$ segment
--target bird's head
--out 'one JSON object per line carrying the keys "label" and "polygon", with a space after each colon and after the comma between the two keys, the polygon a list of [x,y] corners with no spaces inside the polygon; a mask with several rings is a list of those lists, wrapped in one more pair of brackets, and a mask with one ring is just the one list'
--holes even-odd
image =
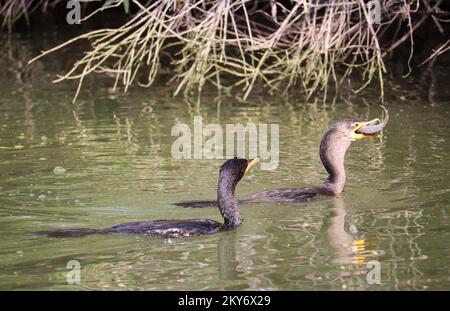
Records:
{"label": "bird's head", "polygon": [[359,121],[354,119],[350,119],[339,121],[335,123],[331,126],[327,132],[328,135],[332,135],[334,139],[339,140],[346,140],[351,142],[357,140],[365,138],[376,137],[380,134],[387,124],[389,119],[388,110],[383,106],[381,106],[384,112],[383,122],[378,118],[368,121]]}
{"label": "bird's head", "polygon": [[385,124],[383,125],[384,121],[380,122],[378,118],[370,121],[360,121],[353,119],[347,119],[345,120],[338,121],[329,127],[322,139],[320,148],[322,160],[326,160],[325,157],[329,158],[333,157],[342,158],[350,145],[353,141],[360,140],[364,138],[377,137],[382,130]]}
{"label": "bird's head", "polygon": [[344,146],[349,146],[351,142],[365,138],[376,137],[379,135],[386,126],[389,120],[389,116],[388,111],[384,106],[380,106],[382,107],[384,114],[382,122],[378,118],[368,121],[360,121],[353,119],[348,119],[339,121],[335,123],[329,128],[323,138],[329,141],[327,142],[335,142]]}
{"label": "bird's head", "polygon": [[347,119],[345,120],[337,121],[328,129],[325,135],[331,140],[335,142],[348,143],[365,138],[371,137],[375,137],[381,132],[382,128],[375,132],[365,132],[365,128],[374,127],[378,122],[379,124],[379,119],[375,119],[370,121],[359,121],[355,119]]}
{"label": "bird's head", "polygon": [[227,184],[231,185],[235,185],[241,180],[245,173],[249,171],[253,166],[259,162],[259,158],[252,159],[250,160],[238,158],[233,158],[235,159],[230,159],[225,161],[221,166],[219,176],[219,180],[226,181]]}
{"label": "bird's head", "polygon": [[383,107],[385,114],[383,121],[376,119],[369,121],[360,121],[353,119],[347,119],[336,122],[330,127],[328,129],[322,139],[320,146],[320,157],[323,164],[329,174],[329,181],[338,183],[339,186],[336,192],[342,192],[345,181],[344,158],[347,150],[353,141],[359,140],[370,137],[377,137],[387,124],[389,117],[386,109]]}

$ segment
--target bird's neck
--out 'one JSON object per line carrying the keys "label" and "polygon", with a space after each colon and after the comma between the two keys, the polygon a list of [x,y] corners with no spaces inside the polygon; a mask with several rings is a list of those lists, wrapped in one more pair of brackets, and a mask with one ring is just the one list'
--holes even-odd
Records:
{"label": "bird's neck", "polygon": [[345,170],[343,162],[338,166],[334,167],[330,170],[327,169],[328,173],[328,176],[324,183],[324,184],[334,195],[338,195],[344,191],[346,181],[346,177]]}
{"label": "bird's neck", "polygon": [[346,175],[344,163],[345,155],[350,143],[332,144],[332,141],[322,141],[321,145],[320,156],[322,162],[324,166],[328,173],[328,177],[324,183],[324,185],[333,195],[337,195],[343,192],[345,186],[346,180]]}
{"label": "bird's neck", "polygon": [[224,228],[233,228],[239,226],[242,222],[242,218],[239,211],[238,204],[237,200],[235,196],[235,190],[236,184],[224,179],[219,179],[218,192],[218,205],[221,213],[224,220]]}

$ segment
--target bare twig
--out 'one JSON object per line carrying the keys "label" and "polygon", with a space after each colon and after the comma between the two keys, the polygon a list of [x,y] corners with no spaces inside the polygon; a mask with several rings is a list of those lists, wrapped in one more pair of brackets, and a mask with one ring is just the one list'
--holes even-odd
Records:
{"label": "bare twig", "polygon": [[[125,91],[134,83],[144,86],[151,86],[158,74],[161,64],[160,55],[171,54],[174,83],[178,83],[175,93],[196,91],[201,93],[206,83],[211,83],[221,90],[240,87],[246,98],[257,83],[261,83],[272,92],[285,92],[289,89],[297,88],[310,95],[319,90],[326,90],[331,81],[338,85],[355,70],[362,73],[362,86],[355,91],[361,90],[378,77],[382,94],[384,66],[383,57],[404,43],[425,21],[440,4],[442,0],[437,1],[413,26],[412,22],[419,13],[420,0],[379,0],[383,9],[380,24],[373,24],[367,3],[362,0],[341,0],[319,1],[293,0],[288,3],[272,0],[268,3],[245,0],[156,0],[147,2],[131,0],[137,11],[124,25],[114,29],[102,29],[83,34],[37,56],[32,62],[79,40],[88,40],[91,46],[66,74],[60,76],[54,82],[75,79],[79,81],[76,97],[85,77],[94,73],[106,73],[115,75],[114,88],[122,85]],[[404,19],[409,21],[411,28],[385,52],[381,50],[379,40],[381,35],[391,23],[397,23],[399,32]],[[104,7],[84,18],[93,18],[110,7]],[[123,0],[118,0],[113,4],[120,5]]]}

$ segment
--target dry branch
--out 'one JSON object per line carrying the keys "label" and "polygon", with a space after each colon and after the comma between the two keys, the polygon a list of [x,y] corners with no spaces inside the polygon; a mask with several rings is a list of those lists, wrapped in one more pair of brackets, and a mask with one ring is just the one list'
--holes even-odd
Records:
{"label": "dry branch", "polygon": [[[115,29],[103,29],[86,33],[40,55],[31,62],[78,40],[89,40],[91,47],[73,66],[67,73],[59,77],[56,82],[72,79],[79,80],[77,96],[85,77],[93,73],[113,73],[116,77],[114,87],[122,85],[126,91],[144,73],[147,81],[137,82],[143,86],[150,86],[158,75],[161,64],[160,56],[164,53],[172,56],[173,80],[178,83],[175,93],[195,91],[201,92],[206,83],[211,82],[220,90],[231,88],[241,88],[246,98],[256,84],[260,82],[271,91],[282,91],[298,88],[310,95],[317,90],[325,90],[332,80],[338,85],[355,70],[362,72],[362,85],[357,91],[363,88],[377,76],[382,89],[384,67],[383,56],[407,40],[429,14],[425,15],[410,27],[410,31],[386,51],[382,51],[379,40],[380,33],[393,23],[412,23],[412,16],[423,6],[419,0],[380,0],[380,23],[372,23],[372,13],[364,0],[303,0],[281,1],[217,0],[156,0],[147,2],[130,0],[137,12],[122,26]],[[434,9],[440,4],[438,0],[430,9]],[[117,7],[123,0],[113,2]],[[88,17],[93,18],[98,12]]]}

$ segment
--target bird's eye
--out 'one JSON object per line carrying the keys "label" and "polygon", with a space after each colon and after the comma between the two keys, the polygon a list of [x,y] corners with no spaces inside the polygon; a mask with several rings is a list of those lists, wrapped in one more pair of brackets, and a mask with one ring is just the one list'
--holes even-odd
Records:
{"label": "bird's eye", "polygon": [[355,123],[354,127],[359,127],[359,123]]}

